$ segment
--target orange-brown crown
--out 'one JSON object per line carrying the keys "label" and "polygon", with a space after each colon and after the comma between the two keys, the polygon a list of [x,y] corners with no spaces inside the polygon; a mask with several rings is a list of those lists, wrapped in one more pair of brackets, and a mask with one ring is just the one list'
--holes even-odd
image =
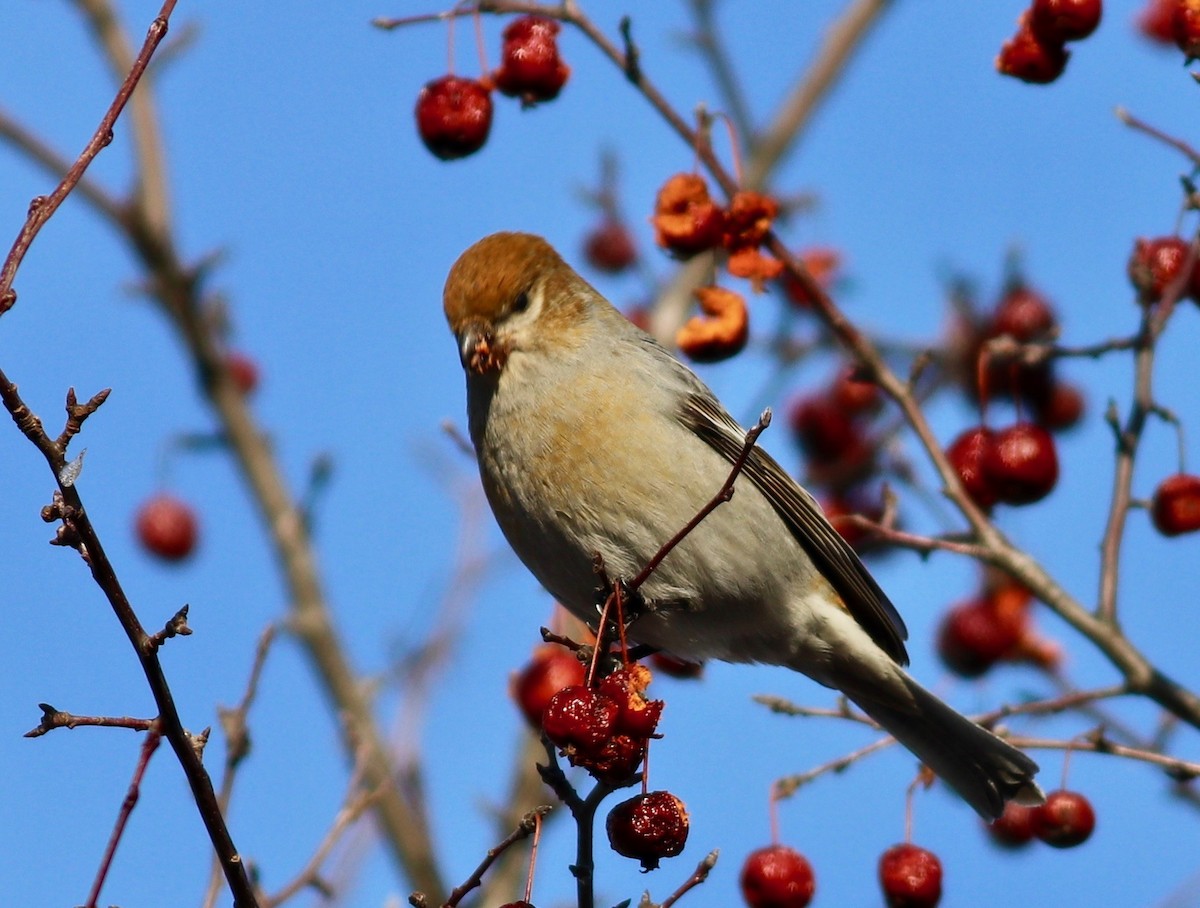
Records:
{"label": "orange-brown crown", "polygon": [[483,238],[464,251],[451,268],[444,287],[443,299],[446,318],[455,332],[469,322],[494,323],[509,312],[520,295],[531,291],[537,281],[555,273],[570,272],[569,268],[549,243],[540,237],[526,233],[500,232]]}

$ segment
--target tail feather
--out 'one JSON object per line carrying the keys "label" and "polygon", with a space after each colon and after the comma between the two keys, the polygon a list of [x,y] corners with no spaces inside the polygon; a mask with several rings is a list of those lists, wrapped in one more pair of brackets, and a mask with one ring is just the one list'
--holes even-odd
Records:
{"label": "tail feather", "polygon": [[1045,797],[1033,779],[1039,766],[1024,753],[960,714],[911,679],[906,677],[912,703],[900,706],[894,701],[884,702],[853,695],[854,702],[938,775],[987,821],[998,819],[1009,799],[1024,804],[1041,804]]}

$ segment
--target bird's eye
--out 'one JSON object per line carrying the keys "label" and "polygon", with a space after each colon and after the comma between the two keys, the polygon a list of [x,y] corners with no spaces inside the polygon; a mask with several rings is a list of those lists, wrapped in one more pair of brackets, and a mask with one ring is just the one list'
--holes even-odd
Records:
{"label": "bird's eye", "polygon": [[511,312],[516,313],[520,313],[524,312],[529,308],[530,300],[528,291],[523,291],[514,299]]}

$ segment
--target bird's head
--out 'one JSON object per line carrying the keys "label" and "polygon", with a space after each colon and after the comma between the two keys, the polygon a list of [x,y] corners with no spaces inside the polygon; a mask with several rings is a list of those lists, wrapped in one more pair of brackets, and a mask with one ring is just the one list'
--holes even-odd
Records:
{"label": "bird's head", "polygon": [[489,235],[468,248],[453,265],[446,280],[443,297],[445,316],[457,339],[463,368],[474,375],[499,374],[514,353],[560,352],[580,344],[589,312],[594,309],[598,294],[569,267],[546,240],[530,234],[505,232]]}

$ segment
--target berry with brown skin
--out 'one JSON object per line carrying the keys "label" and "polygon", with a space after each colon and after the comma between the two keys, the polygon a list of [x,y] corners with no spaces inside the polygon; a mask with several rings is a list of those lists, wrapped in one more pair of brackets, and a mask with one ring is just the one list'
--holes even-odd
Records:
{"label": "berry with brown skin", "polygon": [[542,728],[542,716],[554,695],[565,688],[582,685],[585,679],[585,669],[573,653],[559,645],[548,644],[538,648],[531,659],[514,678],[511,687],[511,693],[522,713],[533,728],[538,729]]}
{"label": "berry with brown skin", "polygon": [[1093,833],[1096,821],[1094,810],[1087,799],[1080,793],[1064,790],[1057,790],[1047,794],[1045,803],[1036,809],[1035,830],[1038,838],[1055,848],[1073,848],[1085,842]]}
{"label": "berry with brown skin", "polygon": [[948,668],[964,678],[980,677],[996,663],[1014,653],[1022,639],[1025,613],[1009,613],[997,608],[995,601],[989,597],[967,600],[951,608],[943,619],[938,632],[937,645],[939,655]]}
{"label": "berry with brown skin", "polygon": [[1011,801],[1006,804],[1002,815],[986,827],[992,841],[999,846],[1010,849],[1024,847],[1036,837],[1038,807],[1025,806]]}
{"label": "berry with brown skin", "polygon": [[605,825],[610,845],[618,854],[638,860],[645,871],[656,869],[661,858],[676,856],[681,853],[686,843],[689,827],[689,817],[683,802],[668,791],[654,791],[633,797],[616,805],[609,814]]}
{"label": "berry with brown skin", "polygon": [[956,472],[967,494],[978,507],[988,512],[999,500],[998,493],[983,468],[985,453],[994,444],[993,432],[983,425],[967,430],[960,434],[946,450],[947,459]]}
{"label": "berry with brown skin", "polygon": [[576,685],[561,690],[552,696],[542,715],[542,727],[548,738],[557,746],[568,751],[576,749],[584,753],[597,753],[613,734],[616,721],[620,712],[620,705],[609,696],[582,685]]}
{"label": "berry with brown skin", "polygon": [[557,43],[557,35],[560,30],[559,22],[543,17],[528,15],[514,20],[503,32],[502,62],[494,77],[497,88],[506,95],[520,98],[524,107],[556,98],[569,76],[570,69],[560,58]]}
{"label": "berry with brown skin", "polygon": [[1033,0],[1029,16],[1029,27],[1044,43],[1060,43],[1080,40],[1089,36],[1100,23],[1102,15],[1102,0]]}
{"label": "berry with brown skin", "polygon": [[886,904],[891,908],[932,908],[939,903],[942,892],[942,869],[940,861],[932,852],[909,843],[903,843],[891,847],[881,856],[879,866],[879,878]]}
{"label": "berry with brown skin", "polygon": [[1043,41],[1023,24],[1015,36],[1005,43],[995,61],[995,68],[1002,74],[1033,84],[1045,84],[1055,81],[1065,70],[1070,55],[1060,43]]}
{"label": "berry with brown skin", "polygon": [[1151,514],[1154,525],[1159,532],[1170,537],[1200,530],[1200,476],[1188,474],[1177,474],[1162,481],[1156,489],[1152,500]]}
{"label": "berry with brown skin", "polygon": [[135,517],[135,528],[138,539],[147,551],[161,559],[170,562],[178,562],[188,557],[196,547],[199,531],[198,522],[192,508],[180,499],[163,492],[152,497],[142,504]]}
{"label": "berry with brown skin", "polygon": [[584,251],[585,258],[597,270],[611,274],[618,274],[630,268],[637,259],[637,252],[632,235],[624,224],[611,218],[606,218],[585,237]]}
{"label": "berry with brown skin", "polygon": [[473,154],[485,144],[490,130],[493,106],[489,91],[480,81],[451,75],[447,75],[427,83],[418,96],[415,112],[419,134],[429,151],[442,160],[453,160]]}
{"label": "berry with brown skin", "polygon": [[1036,502],[1047,496],[1057,483],[1059,471],[1055,442],[1046,429],[1033,423],[1020,422],[994,433],[992,444],[985,449],[982,464],[984,473],[1000,501],[1012,505],[1023,505]]}
{"label": "berry with brown skin", "polygon": [[758,849],[750,854],[743,865],[740,876],[740,886],[744,901],[749,908],[805,908],[812,900],[815,889],[815,879],[811,865],[805,857],[797,851],[785,845],[776,844]]}
{"label": "berry with brown skin", "polygon": [[243,395],[249,395],[257,388],[259,380],[259,371],[256,362],[244,353],[233,351],[226,355],[225,363],[233,383]]}

